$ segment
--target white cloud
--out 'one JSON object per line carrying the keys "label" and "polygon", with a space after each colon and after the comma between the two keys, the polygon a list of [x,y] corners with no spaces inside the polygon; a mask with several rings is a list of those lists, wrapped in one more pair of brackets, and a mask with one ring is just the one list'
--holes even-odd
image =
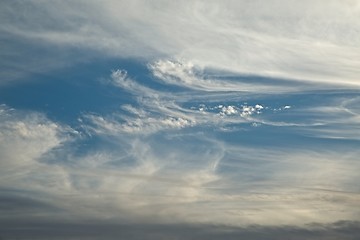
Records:
{"label": "white cloud", "polygon": [[[51,157],[54,152],[59,151],[66,155],[66,151],[61,150],[64,146],[75,138],[79,134],[70,128],[53,122],[46,118],[43,114],[33,112],[14,110],[2,104],[0,114],[0,183],[0,187],[7,189],[16,189],[45,192],[61,192],[69,187],[68,177],[66,171],[61,167],[54,165],[49,165],[45,162]],[[60,161],[63,159],[56,159]]]}
{"label": "white cloud", "polygon": [[[80,1],[56,1],[48,2],[29,1],[25,3],[14,1],[1,3],[1,32],[9,36],[42,41],[62,47],[79,47],[96,51],[103,54],[124,58],[132,57],[150,60],[163,59],[174,59],[179,62],[189,62],[193,64],[182,64],[181,71],[174,69],[179,67],[177,63],[166,61],[168,69],[174,74],[186,75],[188,80],[193,81],[191,77],[193,72],[186,70],[192,67],[221,69],[240,74],[249,74],[322,83],[358,87],[360,45],[358,38],[359,23],[357,21],[360,9],[358,2],[353,0],[345,1],[338,0],[324,1],[288,1],[273,0],[269,1],[197,1],[178,3],[167,1],[158,2],[138,1],[127,2],[117,1]],[[199,82],[190,82],[195,87],[200,87]],[[243,88],[251,88],[251,84]],[[172,71],[170,65],[174,65]]]}
{"label": "white cloud", "polygon": [[[313,126],[314,124],[304,124],[270,121],[260,117],[264,111],[272,110],[275,112],[290,108],[287,104],[285,107],[277,108],[265,107],[261,104],[249,105],[246,102],[233,105],[224,103],[230,101],[239,101],[244,97],[235,91],[229,91],[215,87],[214,89],[215,93],[209,94],[208,89],[205,84],[198,88],[193,89],[191,93],[184,89],[181,91],[171,92],[151,88],[140,82],[134,80],[127,74],[126,70],[116,70],[112,72],[109,81],[103,80],[123,89],[131,94],[136,101],[133,105],[125,104],[121,108],[130,114],[124,114],[119,111],[103,116],[92,114],[84,114],[84,119],[79,119],[85,130],[86,128],[90,133],[116,135],[120,133],[124,133],[146,135],[166,130],[177,130],[192,127],[206,127],[211,126],[218,130],[230,129],[226,125],[236,124],[251,123],[255,127],[261,124],[276,126]],[[186,106],[195,101],[205,101],[197,106]],[[180,82],[183,77],[181,73],[176,77]],[[176,67],[175,72],[184,72]],[[218,104],[218,102],[222,102],[225,104]],[[236,131],[237,127],[232,129]]]}
{"label": "white cloud", "polygon": [[[184,92],[169,92],[153,89],[132,79],[123,69],[112,72],[110,82],[133,95],[136,103],[121,106],[127,113],[114,112],[107,115],[85,114],[79,123],[96,138],[89,151],[71,151],[78,146],[67,146],[71,129],[51,121],[39,113],[12,110],[4,106],[0,107],[0,186],[28,191],[30,195],[59,207],[67,217],[113,219],[128,223],[134,221],[226,224],[230,225],[265,224],[291,224],[300,225],[310,222],[325,222],[345,219],[358,221],[358,189],[359,175],[358,150],[337,145],[330,150],[308,145],[290,149],[286,145],[273,148],[263,143],[246,147],[252,136],[248,131],[240,135],[245,141],[234,145],[218,140],[216,130],[205,133],[200,128],[225,130],[246,123],[293,127],[289,133],[309,131],[316,136],[332,137],[359,140],[359,99],[345,96],[343,101],[327,103],[312,103],[310,108],[286,105],[274,108],[268,103],[246,104],[243,92],[258,93],[277,93],[307,89],[302,82],[313,81],[334,84],[359,86],[359,43],[356,37],[358,5],[355,1],[301,1],[196,1],[183,3],[139,1],[124,2],[114,1],[56,1],[52,2],[40,1],[1,3],[1,13],[6,13],[0,28],[2,33],[53,44],[59,47],[68,46],[96,50],[108,56],[144,58],[150,61],[149,68],[159,82],[187,88]],[[274,80],[265,79],[265,83],[241,82],[238,74],[249,74],[293,79],[276,84]],[[305,122],[280,118],[291,112],[303,119],[307,117]],[[220,76],[219,70],[229,71],[236,79]],[[194,127],[194,131],[185,131],[190,127]],[[273,117],[275,110],[278,118]]]}
{"label": "white cloud", "polygon": [[[259,111],[265,108],[261,105],[257,104],[255,105],[255,109]],[[290,107],[289,106],[289,108],[290,108]]]}
{"label": "white cloud", "polygon": [[241,115],[243,116],[247,116],[252,115],[255,111],[256,109],[254,107],[245,105],[246,106],[242,106],[242,111]]}
{"label": "white cloud", "polygon": [[[142,134],[146,135],[169,129],[177,130],[190,127],[211,127],[221,131],[237,131],[243,123],[251,123],[253,127],[264,125],[283,127],[293,127],[293,131],[312,136],[317,136],[323,138],[358,139],[357,134],[359,119],[359,112],[357,108],[358,97],[336,97],[330,102],[308,103],[308,105],[294,107],[286,104],[275,107],[265,106],[259,103],[252,105],[240,101],[244,96],[225,91],[219,93],[209,94],[208,89],[193,89],[190,95],[187,90],[170,93],[166,91],[153,89],[131,79],[123,69],[112,72],[111,82],[132,94],[137,100],[136,105],[124,105],[122,108],[130,113],[130,115],[122,114],[118,112],[104,116],[98,116],[89,114],[85,116],[90,122],[90,126],[85,127],[97,133],[107,134],[130,133]],[[194,102],[204,102],[194,106],[188,106]],[[178,74],[179,82],[184,77]],[[235,124],[239,127],[229,127]],[[226,104],[229,100],[233,104]]]}
{"label": "white cloud", "polygon": [[[300,225],[310,222],[328,222],[342,219],[357,220],[357,205],[359,198],[356,187],[359,180],[358,170],[357,151],[344,155],[344,149],[320,150],[314,146],[310,149],[296,149],[261,147],[246,147],[239,144],[230,145],[202,132],[167,131],[160,135],[141,136],[119,132],[105,133],[116,137],[105,138],[101,144],[79,155],[73,152],[73,148],[67,145],[69,129],[52,122],[39,113],[25,113],[7,108],[3,106],[0,111],[1,121],[1,187],[26,190],[26,195],[62,209],[61,213],[48,212],[44,209],[43,216],[82,219],[109,219],[127,223],[131,222],[202,223],[237,225],[241,226],[251,224],[273,225],[276,214],[276,224],[291,224]],[[171,121],[160,124],[176,125],[180,123]],[[110,149],[106,141],[113,145]],[[134,110],[127,105],[126,109]],[[55,163],[50,161],[56,157]]]}
{"label": "white cloud", "polygon": [[359,105],[360,99],[359,97],[347,96],[341,97],[334,97],[329,101],[320,104],[316,106],[305,107],[301,110],[304,115],[312,116],[314,122],[318,122],[318,126],[314,126],[313,128],[303,129],[304,133],[311,136],[322,137],[320,138],[338,139],[359,140],[360,132],[360,113],[358,105]]}
{"label": "white cloud", "polygon": [[[194,126],[196,123],[190,120],[179,117],[152,117],[148,115],[140,118],[126,118],[124,123],[120,120],[113,119],[105,118],[101,116],[91,115],[85,115],[84,117],[96,126],[89,128],[99,134],[114,135],[121,133],[147,134],[152,133],[159,131],[173,129],[181,129],[181,128]],[[90,126],[85,126],[86,129]]]}
{"label": "white cloud", "polygon": [[222,115],[226,114],[224,115],[232,115],[238,113],[238,110],[237,112],[236,107],[232,106],[225,106],[221,108],[221,110],[220,114]]}
{"label": "white cloud", "polygon": [[59,146],[66,141],[65,129],[62,126],[50,121],[44,116],[40,114],[33,113],[20,112],[1,104],[0,109],[0,143],[1,163],[3,166],[26,166],[35,162],[44,154],[54,148]]}
{"label": "white cloud", "polygon": [[222,92],[239,92],[244,93],[248,92],[263,93],[275,93],[290,91],[296,91],[301,86],[293,87],[287,82],[285,80],[282,85],[274,84],[270,79],[268,83],[255,83],[257,82],[247,83],[243,82],[238,79],[234,80],[224,79],[217,79],[220,77],[205,74],[203,69],[189,62],[188,63],[176,62],[168,60],[158,60],[148,65],[149,68],[154,76],[165,83],[168,84],[176,85],[196,90],[215,92],[215,91]]}
{"label": "white cloud", "polygon": [[[270,225],[275,224],[272,216],[276,215],[277,224],[290,224],[301,225],[311,221],[324,223],[338,219],[356,219],[355,209],[359,196],[353,193],[358,177],[357,172],[358,164],[353,165],[350,172],[347,164],[355,162],[356,156],[341,156],[342,162],[337,161],[341,154],[336,154],[336,151],[278,151],[278,149],[254,148],[245,148],[238,145],[224,145],[220,141],[204,140],[203,136],[195,135],[196,140],[201,140],[200,144],[187,143],[179,138],[168,143],[136,140],[122,138],[118,146],[122,149],[128,148],[127,152],[133,156],[133,164],[121,166],[123,170],[113,169],[117,164],[121,164],[122,160],[116,160],[116,152],[111,156],[99,155],[113,160],[113,165],[101,164],[91,169],[70,170],[75,177],[73,181],[77,188],[78,194],[88,198],[94,194],[101,194],[102,197],[89,202],[90,206],[105,202],[109,206],[101,211],[100,216],[115,217],[120,212],[131,218],[141,217],[142,221],[219,223],[234,225],[246,225],[252,223]],[[92,181],[98,181],[99,184],[92,186],[88,184]],[[99,163],[108,161],[96,159]],[[185,139],[192,136],[183,136]]]}
{"label": "white cloud", "polygon": [[[233,105],[220,105],[213,107],[201,104],[197,107],[185,107],[184,103],[195,100],[193,96],[189,96],[181,92],[169,94],[165,91],[155,90],[145,86],[131,79],[124,70],[115,70],[111,76],[111,82],[117,86],[122,88],[132,94],[137,101],[136,106],[130,105],[125,105],[121,107],[131,114],[129,115],[117,112],[104,116],[100,116],[93,114],[85,114],[84,118],[86,122],[81,121],[84,128],[99,134],[105,134],[116,135],[120,133],[152,134],[159,131],[174,129],[173,130],[197,126],[214,126],[219,129],[228,124],[253,122],[255,118],[249,117],[255,113],[260,114],[263,107],[259,104],[252,106],[244,105],[240,107]],[[201,98],[203,96],[205,101],[208,96],[207,92],[198,90],[195,97]],[[222,101],[225,101],[233,95],[224,93],[221,97]],[[224,118],[224,116],[233,116],[230,118]]]}

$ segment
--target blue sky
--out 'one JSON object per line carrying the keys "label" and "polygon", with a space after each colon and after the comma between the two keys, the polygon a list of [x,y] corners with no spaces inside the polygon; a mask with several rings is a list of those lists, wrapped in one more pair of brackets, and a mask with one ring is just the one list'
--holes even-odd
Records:
{"label": "blue sky", "polygon": [[360,4],[356,0],[268,1],[133,1],[6,1],[0,3],[0,235],[5,239],[46,239],[50,237],[63,239],[264,239],[292,238],[297,239],[355,239],[360,233],[360,164],[359,160],[360,126]]}

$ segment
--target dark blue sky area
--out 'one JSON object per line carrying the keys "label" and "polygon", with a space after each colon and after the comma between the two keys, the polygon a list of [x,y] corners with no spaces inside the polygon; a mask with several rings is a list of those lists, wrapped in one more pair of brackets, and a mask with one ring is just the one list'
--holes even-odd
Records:
{"label": "dark blue sky area", "polygon": [[132,102],[132,96],[118,88],[116,88],[109,82],[111,71],[118,69],[126,69],[129,73],[139,77],[141,79],[148,78],[146,69],[143,65],[133,62],[127,62],[119,60],[99,61],[88,63],[79,64],[75,66],[42,74],[34,74],[20,84],[13,84],[0,88],[0,102],[14,108],[38,111],[43,112],[50,118],[70,123],[77,119],[81,114],[90,112],[101,113],[105,113],[116,109],[120,110],[119,105]]}

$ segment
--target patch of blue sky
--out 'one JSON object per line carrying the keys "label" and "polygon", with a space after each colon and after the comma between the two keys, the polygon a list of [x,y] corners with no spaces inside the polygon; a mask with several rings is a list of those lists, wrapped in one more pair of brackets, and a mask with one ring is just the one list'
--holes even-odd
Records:
{"label": "patch of blue sky", "polygon": [[119,88],[115,88],[111,83],[107,83],[102,79],[108,79],[112,69],[116,69],[117,66],[124,66],[131,70],[135,67],[140,73],[142,69],[135,64],[125,64],[118,60],[113,62],[105,61],[99,61],[88,63],[78,64],[74,66],[44,74],[33,74],[23,84],[10,84],[0,89],[0,101],[14,108],[38,111],[46,113],[49,118],[69,124],[73,125],[82,114],[90,112],[102,114],[116,110],[121,111],[120,104],[133,103],[132,96],[128,93]]}

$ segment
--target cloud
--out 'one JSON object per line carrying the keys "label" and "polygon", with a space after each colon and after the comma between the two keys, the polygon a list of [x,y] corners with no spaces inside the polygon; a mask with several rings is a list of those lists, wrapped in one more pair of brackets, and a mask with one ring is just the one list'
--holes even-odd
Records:
{"label": "cloud", "polygon": [[44,115],[30,112],[26,113],[26,112],[17,111],[8,107],[5,105],[0,105],[0,115],[1,121],[0,125],[1,159],[3,159],[2,163],[3,167],[20,166],[28,166],[40,159],[42,155],[43,155],[52,149],[60,146],[67,141],[66,130],[60,125],[48,120]]}
{"label": "cloud", "polygon": [[317,124],[306,129],[302,128],[303,133],[309,136],[332,139],[359,140],[359,134],[360,112],[357,106],[360,98],[356,95],[354,96],[351,94],[345,94],[342,96],[335,96],[325,102],[322,102],[318,104],[313,104],[307,107],[301,107],[300,111],[301,111],[303,116],[310,116],[313,122],[316,122]]}
{"label": "cloud", "polygon": [[[122,111],[117,111],[104,116],[93,114],[86,114],[82,117],[87,121],[82,125],[91,132],[114,135],[121,133],[151,134],[170,129],[177,130],[185,128],[204,128],[211,126],[220,131],[227,131],[234,126],[245,126],[250,123],[253,127],[261,126],[292,127],[292,131],[298,131],[301,135],[316,136],[326,138],[356,139],[356,131],[359,120],[356,104],[359,98],[348,90],[344,90],[340,92],[325,91],[323,96],[330,99],[326,101],[312,102],[313,95],[311,91],[295,92],[284,95],[285,101],[282,105],[272,106],[263,100],[258,102],[257,98],[271,100],[271,94],[244,94],[235,90],[231,91],[215,87],[210,94],[207,88],[202,88],[166,90],[167,82],[162,82],[164,88],[156,89],[151,87],[150,83],[145,84],[141,79],[136,81],[130,77],[125,70],[117,70],[112,72],[111,77],[107,82],[130,93],[136,102],[134,105],[126,104],[122,106]],[[304,96],[308,98],[303,105],[293,106],[287,104],[286,99],[292,101],[299,96]],[[186,77],[179,73],[176,81],[187,82]],[[157,74],[150,68],[155,77],[164,77]],[[251,100],[254,104],[248,104],[246,99]],[[354,126],[350,132],[348,126]],[[156,78],[155,80],[164,80]],[[192,85],[192,79],[189,84]]]}
{"label": "cloud", "polygon": [[[104,117],[91,115],[85,116],[93,132],[113,141],[130,141],[137,138],[135,146],[150,152],[139,155],[130,155],[150,162],[151,169],[156,169],[148,175],[141,177],[136,173],[132,176],[124,175],[131,182],[137,182],[136,187],[125,191],[128,195],[120,200],[125,203],[131,195],[134,212],[143,216],[143,220],[152,215],[152,209],[162,211],[156,216],[159,221],[168,221],[170,215],[173,222],[220,222],[230,226],[235,222],[241,226],[252,223],[271,225],[275,217],[277,222],[298,225],[310,222],[328,222],[328,219],[343,219],[358,220],[353,210],[357,205],[359,195],[355,184],[358,180],[356,157],[357,151],[351,150],[349,154],[344,155],[348,148],[342,145],[333,145],[333,150],[321,149],[321,143],[312,142],[312,145],[300,145],[297,150],[289,149],[285,142],[287,138],[281,139],[282,134],[303,134],[318,126],[326,127],[329,115],[334,125],[328,129],[337,129],[343,123],[332,117],[330,109],[337,113],[334,103],[325,99],[315,104],[311,98],[306,98],[309,103],[303,100],[304,106],[295,106],[284,104],[273,107],[260,103],[252,104],[236,102],[231,92],[223,92],[220,98],[207,95],[207,91],[193,90],[197,94],[193,98],[185,95],[180,91],[169,94],[165,91],[151,89],[132,79],[124,71],[120,70],[111,75],[115,85],[131,92],[137,101],[134,105],[124,105],[122,109],[129,113],[116,112]],[[248,124],[253,122],[269,126],[283,127],[289,131],[277,129],[271,131],[264,128],[255,135],[246,132],[239,134],[244,136],[244,145],[223,141],[202,129],[221,129],[232,125],[239,126]],[[344,93],[341,97],[345,99],[342,105],[347,107],[345,111],[356,116],[356,108],[350,109],[348,106],[356,106],[356,99],[352,100]],[[162,120],[168,118],[180,117],[191,120],[192,124],[179,127],[176,122],[167,123]],[[257,147],[252,144],[246,145],[251,138],[260,139],[264,138]],[[149,194],[151,198],[138,200],[133,194]],[[297,118],[281,120],[294,114],[305,121],[300,123]],[[319,114],[321,109],[325,110],[319,115],[309,115],[309,111],[313,110]],[[197,99],[201,99],[205,102],[196,105]],[[191,147],[184,142],[191,138]],[[277,138],[265,139],[275,133]],[[240,133],[238,129],[226,133]],[[313,105],[329,107],[318,109]],[[133,152],[143,151],[132,147]],[[217,220],[210,218],[208,216],[217,216]],[[138,137],[146,139],[139,141]],[[276,142],[285,144],[280,146]]]}
{"label": "cloud", "polygon": [[[216,162],[221,155],[207,153],[199,150],[198,164],[182,165],[184,158],[188,160],[190,155],[181,157],[182,153],[172,146],[173,151],[164,153],[168,162],[163,161],[160,157],[160,149],[136,138],[126,138],[118,137],[116,147],[113,151],[100,150],[79,155],[76,154],[77,150],[70,146],[70,142],[75,140],[79,134],[70,128],[53,123],[43,115],[35,112],[23,112],[2,106],[1,111],[1,184],[0,189],[2,193],[1,199],[5,201],[9,196],[5,189],[17,190],[12,194],[16,198],[29,198],[28,208],[24,209],[17,207],[0,209],[3,213],[1,219],[12,219],[21,213],[22,219],[35,217],[39,214],[50,219],[67,219],[70,215],[74,218],[79,219],[83,217],[91,219],[114,218],[123,221],[128,218],[143,219],[149,217],[155,213],[147,206],[159,204],[166,205],[177,202],[181,204],[194,201],[201,196],[202,186],[217,179],[215,172]],[[181,167],[184,171],[176,171],[172,173],[164,170],[169,165]],[[164,214],[159,214],[159,218],[168,217],[167,210]],[[194,150],[191,155],[196,156]],[[38,201],[43,203],[37,205]]]}
{"label": "cloud", "polygon": [[[219,224],[244,226],[252,224],[272,225],[275,218],[278,224],[302,225],[311,222],[325,223],[342,219],[357,220],[356,206],[359,199],[356,184],[359,180],[357,159],[358,153],[354,149],[344,156],[348,148],[341,145],[333,145],[332,150],[320,148],[321,142],[305,146],[299,145],[297,150],[289,149],[281,135],[287,131],[259,127],[255,130],[250,124],[255,123],[292,129],[289,134],[311,129],[312,124],[339,124],[350,115],[357,119],[357,98],[350,98],[346,95],[339,95],[344,100],[332,109],[333,103],[326,100],[318,102],[316,108],[311,98],[305,98],[312,104],[288,108],[289,104],[281,104],[273,107],[254,98],[248,98],[251,104],[234,97],[233,92],[223,92],[219,95],[214,95],[202,90],[193,90],[194,96],[188,96],[184,90],[178,90],[171,93],[160,88],[154,89],[139,80],[135,81],[125,70],[115,70],[106,82],[118,87],[130,94],[136,102],[123,105],[121,109],[105,115],[85,113],[80,123],[83,133],[79,133],[66,126],[51,121],[42,114],[34,112],[24,112],[3,106],[1,110],[2,118],[1,124],[2,158],[12,161],[2,161],[1,187],[28,191],[26,196],[62,211],[50,211],[45,208],[43,213],[51,219],[67,219],[68,214],[75,219],[110,219],[119,223],[155,221],[159,223],[199,222],[207,224]],[[308,115],[303,124],[293,119],[282,120],[289,114],[307,115],[312,110],[319,115]],[[235,133],[240,142],[229,141],[221,135],[228,134],[231,139]],[[82,149],[81,145],[93,142],[90,148]],[[225,133],[221,130],[228,127],[238,127]],[[342,117],[327,120],[333,113]],[[277,138],[266,139],[276,132]],[[25,215],[30,217],[40,209]]]}
{"label": "cloud", "polygon": [[[260,1],[196,1],[189,3],[183,3],[135,1],[129,3],[108,0],[100,3],[93,1],[54,1],[50,3],[34,1],[23,3],[18,1],[2,2],[1,32],[7,36],[50,44],[62,48],[80,48],[96,52],[101,55],[114,56],[122,58],[137,58],[149,61],[160,59],[174,59],[179,62],[190,62],[200,68],[220,69],[240,74],[297,80],[311,83],[313,81],[323,84],[333,84],[345,87],[358,87],[359,67],[359,43],[357,39],[359,25],[356,20],[360,10],[359,4],[352,0],[348,1],[332,0],[326,4],[322,1],[306,1],[299,5],[296,1],[282,1],[274,0],[264,3]],[[194,82],[193,87],[200,87],[199,82]],[[177,72],[175,74],[189,74],[190,72]],[[174,64],[165,60],[165,64]],[[190,67],[187,63],[182,67]],[[315,87],[322,88],[321,84]]]}
{"label": "cloud", "polygon": [[[125,90],[134,96],[141,107],[135,107],[128,104],[123,105],[122,109],[126,111],[128,115],[125,114],[115,113],[105,117],[92,114],[86,114],[82,117],[88,122],[82,125],[89,130],[98,133],[102,133],[109,134],[114,133],[115,135],[121,132],[126,133],[132,133],[147,134],[167,129],[180,129],[186,127],[190,127],[196,124],[196,120],[187,114],[187,110],[175,103],[175,99],[172,94],[150,88],[131,79],[125,70],[117,70],[112,72],[110,80],[104,82],[112,84]],[[91,123],[95,127],[92,127],[87,123]]]}
{"label": "cloud", "polygon": [[[177,130],[186,128],[195,129],[211,127],[217,131],[237,131],[241,129],[248,129],[249,123],[253,127],[261,126],[292,127],[291,131],[316,132],[312,129],[337,129],[341,123],[334,121],[335,126],[328,126],[325,113],[321,120],[311,113],[318,106],[327,105],[333,109],[333,103],[323,102],[307,102],[302,106],[291,106],[286,102],[303,95],[310,99],[312,98],[311,91],[289,93],[281,96],[283,104],[271,106],[273,94],[248,94],[241,91],[224,89],[220,87],[214,87],[210,93],[206,87],[185,89],[187,88],[173,89],[168,86],[168,82],[158,77],[150,65],[150,70],[156,79],[149,79],[162,84],[158,89],[152,88],[152,82],[146,82],[142,79],[135,80],[124,70],[114,70],[106,82],[122,89],[131,94],[136,103],[121,105],[122,110],[116,111],[107,115],[85,114],[83,127],[97,134],[116,135],[122,133],[146,135],[169,130]],[[187,75],[178,74],[175,78],[180,82],[186,82]],[[186,71],[193,72],[197,71],[192,69]],[[332,95],[330,90],[327,95]],[[187,86],[191,86],[191,80]],[[250,105],[246,100],[251,101]]]}
{"label": "cloud", "polygon": [[328,240],[336,239],[355,240],[360,231],[358,222],[342,221],[329,224],[315,224],[304,227],[291,226],[291,225],[275,227],[269,227],[257,225],[246,227],[232,227],[221,225],[216,225],[196,224],[192,225],[182,224],[138,224],[134,225],[120,224],[110,224],[105,222],[87,223],[77,223],[49,222],[35,221],[16,224],[17,232],[11,231],[15,224],[11,222],[2,223],[2,237],[6,239],[16,237],[21,239],[30,236],[35,239],[46,239],[50,237],[54,239],[110,239],[114,239],[123,238],[131,240],[136,239],[175,239],[179,240],[186,239],[234,239],[245,238],[251,240],[256,240],[263,239],[264,235],[268,239],[291,238],[291,239]]}
{"label": "cloud", "polygon": [[[272,226],[276,218],[276,224],[292,224],[300,227],[309,222],[326,223],[343,219],[357,221],[359,196],[356,184],[359,180],[356,150],[344,156],[345,149],[338,146],[332,150],[318,149],[316,145],[309,149],[300,148],[296,150],[268,145],[250,146],[227,142],[216,137],[217,132],[189,131],[182,127],[174,131],[166,131],[143,134],[126,133],[112,130],[88,137],[96,140],[92,147],[81,150],[80,146],[91,139],[76,138],[73,130],[50,121],[42,114],[31,112],[23,112],[3,107],[1,135],[3,143],[5,136],[12,148],[7,145],[1,150],[3,160],[7,156],[11,156],[11,162],[1,161],[1,193],[4,199],[19,198],[19,202],[29,200],[26,210],[15,207],[2,211],[0,220],[13,219],[21,213],[21,221],[32,219],[39,219],[38,214],[52,221],[71,221],[78,223],[88,219],[96,222],[109,221],[116,224],[144,223],[172,224],[187,223],[220,224],[244,227],[253,224]],[[142,112],[125,105],[135,116],[143,116]],[[17,189],[12,194],[6,193],[6,189]],[[216,105],[219,112],[224,108]],[[244,135],[248,138],[257,136]],[[19,148],[23,150],[15,152]]]}
{"label": "cloud", "polygon": [[[69,188],[68,174],[62,167],[55,164],[47,163],[54,155],[58,157],[57,161],[63,160],[61,155],[66,155],[68,147],[66,145],[70,143],[79,136],[78,132],[65,125],[53,122],[47,118],[44,114],[28,111],[23,111],[12,109],[2,104],[0,111],[0,129],[0,152],[1,180],[0,189],[10,189],[32,193],[37,192],[43,197],[44,205],[47,202],[43,194],[51,194],[55,192],[61,193]],[[34,201],[39,197],[34,196]],[[11,216],[10,213],[5,216]],[[57,152],[61,153],[58,156]]]}
{"label": "cloud", "polygon": [[[134,77],[121,67],[101,83],[117,87],[131,99],[114,111],[101,113],[85,112],[81,116],[75,132],[70,126],[52,121],[42,113],[12,109],[4,105],[0,106],[0,208],[0,221],[29,222],[45,226],[43,218],[55,223],[71,222],[82,231],[88,227],[85,222],[138,226],[165,226],[170,232],[148,231],[155,238],[171,236],[173,226],[180,239],[189,237],[194,232],[201,238],[216,236],[224,238],[252,237],[257,238],[267,232],[277,236],[298,233],[316,238],[348,237],[358,230],[359,174],[358,152],[359,99],[357,95],[359,70],[357,34],[359,5],[354,1],[306,1],[301,3],[272,0],[266,3],[259,1],[196,1],[189,3],[134,1],[130,3],[114,1],[54,1],[50,3],[43,1],[9,1],[1,3],[0,31],[4,36],[8,55],[14,54],[12,40],[18,40],[21,46],[53,47],[51,54],[76,49],[85,56],[110,57],[141,60],[148,68],[147,77]],[[73,54],[65,55],[46,66],[60,66]],[[37,230],[22,229],[22,235]],[[306,225],[312,222],[319,224],[313,228]],[[30,52],[22,60],[28,63]],[[64,223],[64,235],[70,227]],[[183,229],[191,234],[181,236]],[[23,68],[33,69],[32,63]],[[286,224],[297,227],[281,227]]]}
{"label": "cloud", "polygon": [[[120,133],[125,133],[150,134],[165,130],[207,126],[211,125],[221,127],[230,124],[238,124],[256,121],[256,117],[250,117],[255,113],[259,116],[264,108],[260,103],[253,106],[245,104],[239,106],[231,105],[206,106],[205,104],[200,104],[199,107],[184,107],[197,99],[197,98],[206,102],[210,100],[215,101],[218,99],[208,95],[206,90],[194,90],[194,95],[190,96],[184,91],[170,93],[164,90],[156,90],[146,86],[140,82],[131,79],[125,70],[117,70],[112,72],[110,79],[105,82],[115,85],[130,93],[136,101],[135,105],[124,104],[122,108],[126,113],[115,112],[107,116],[102,116],[94,114],[85,114],[82,121],[85,120],[83,127],[98,134],[108,134],[116,135]],[[232,92],[223,92],[220,96],[218,101],[226,102],[233,97]],[[230,118],[223,118],[226,116]]]}
{"label": "cloud", "polygon": [[[292,86],[290,82],[284,80],[281,82],[277,82],[271,79],[267,79],[267,82],[261,82],[254,78],[252,82],[246,82],[241,79],[241,75],[234,73],[230,74],[229,78],[220,77],[218,73],[216,74],[206,73],[206,69],[196,66],[190,62],[185,63],[166,60],[158,60],[148,65],[149,69],[156,78],[167,84],[176,85],[191,89],[212,92],[216,91],[221,92],[234,92],[245,93],[249,92],[254,93],[267,93],[267,94],[293,91],[297,91],[302,85]],[[302,88],[306,88],[305,84]]]}

